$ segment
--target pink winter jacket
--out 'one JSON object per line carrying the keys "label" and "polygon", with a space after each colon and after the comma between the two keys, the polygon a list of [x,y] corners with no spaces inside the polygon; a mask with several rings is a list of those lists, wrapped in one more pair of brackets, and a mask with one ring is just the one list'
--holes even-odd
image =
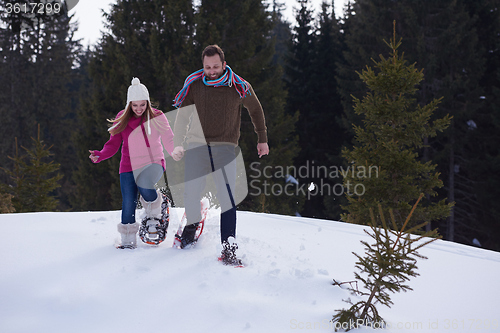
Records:
{"label": "pink winter jacket", "polygon": [[[173,133],[168,121],[164,114],[159,110],[153,109],[156,116],[150,120],[150,126],[151,134],[148,134],[148,125],[146,120],[141,127],[142,118],[131,117],[125,129],[121,132],[115,135],[111,135],[101,151],[93,151],[100,158],[94,163],[98,163],[115,155],[123,142],[119,173],[129,172],[143,167],[153,163],[161,165],[165,170],[165,159],[163,151],[163,147],[171,155],[174,148]],[[120,116],[124,111],[124,109],[117,114],[116,118]],[[145,134],[148,141],[146,142]],[[147,143],[149,143],[149,150]]]}

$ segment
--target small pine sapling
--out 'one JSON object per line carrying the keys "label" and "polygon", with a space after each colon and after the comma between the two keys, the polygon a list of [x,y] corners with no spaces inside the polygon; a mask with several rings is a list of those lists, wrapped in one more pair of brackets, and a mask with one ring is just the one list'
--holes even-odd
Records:
{"label": "small pine sapling", "polygon": [[4,186],[5,192],[11,195],[12,205],[16,212],[51,211],[56,210],[59,203],[53,194],[54,190],[61,186],[59,183],[63,176],[59,173],[53,174],[59,171],[60,165],[49,158],[53,155],[50,151],[51,146],[47,148],[40,136],[40,127],[38,124],[38,134],[37,139],[32,137],[33,147],[29,149],[22,147],[25,151],[26,155],[20,155],[18,149],[17,138],[15,138],[16,155],[13,157],[8,156],[14,163],[13,170],[0,167],[11,179],[13,186]]}
{"label": "small pine sapling", "polygon": [[[392,304],[390,293],[412,290],[407,283],[411,277],[417,277],[417,259],[428,259],[417,252],[422,247],[440,238],[436,230],[432,230],[420,235],[412,235],[428,223],[424,222],[405,231],[411,217],[423,195],[421,194],[402,226],[399,230],[392,210],[389,210],[392,228],[388,225],[384,216],[382,208],[379,204],[379,217],[383,227],[377,227],[376,220],[372,209],[370,210],[371,220],[369,224],[370,230],[364,230],[374,241],[373,245],[366,241],[361,241],[365,248],[364,256],[353,253],[358,259],[354,267],[361,272],[355,272],[355,279],[363,284],[366,291],[350,288],[348,289],[359,296],[365,296],[369,298],[354,303],[350,300],[345,301],[352,306],[348,309],[337,310],[332,320],[335,325],[336,331],[342,328],[348,331],[352,328],[362,326],[385,327],[385,321],[380,315],[376,307],[377,302],[390,308]],[[343,284],[335,282],[336,286]]]}

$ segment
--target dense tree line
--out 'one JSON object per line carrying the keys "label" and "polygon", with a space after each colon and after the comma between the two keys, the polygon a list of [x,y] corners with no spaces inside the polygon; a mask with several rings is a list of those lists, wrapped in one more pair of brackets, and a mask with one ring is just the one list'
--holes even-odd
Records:
{"label": "dense tree line", "polygon": [[498,114],[495,109],[497,97],[493,91],[498,87],[499,31],[498,1],[488,0],[399,1],[359,0],[352,4],[344,19],[345,61],[339,67],[340,92],[343,99],[345,117],[352,123],[358,122],[352,109],[352,95],[360,98],[365,93],[355,71],[360,71],[383,51],[385,39],[391,36],[392,22],[396,19],[396,31],[403,39],[402,51],[409,62],[424,70],[425,79],[420,85],[417,100],[420,105],[425,105],[436,98],[442,98],[435,115],[436,119],[448,114],[453,117],[451,124],[444,133],[433,138],[425,138],[426,146],[420,152],[421,159],[437,164],[444,186],[435,200],[446,199],[456,203],[448,220],[434,221],[432,227],[438,227],[444,238],[470,244],[475,237],[488,247],[498,249],[498,217],[494,203],[498,195],[498,177],[494,161],[498,155],[498,124],[494,120]]}
{"label": "dense tree line", "polygon": [[[72,36],[76,28],[67,14],[44,20],[42,16],[37,20],[15,11],[7,12],[8,4],[30,3],[30,1],[15,1],[1,0],[0,5],[1,11],[0,40],[0,115],[2,119],[2,127],[0,143],[0,165],[11,170],[15,162],[8,158],[16,156],[16,137],[19,147],[31,147],[31,137],[37,137],[37,124],[39,124],[42,132],[41,137],[51,148],[56,163],[60,165],[62,175],[61,186],[55,192],[60,199],[61,209],[70,209],[69,197],[74,188],[71,175],[76,164],[72,142],[68,140],[75,127],[75,108],[78,97],[78,77],[74,75],[73,69],[80,52],[80,45],[73,40]],[[8,174],[0,172],[0,180],[5,184],[8,180]]]}
{"label": "dense tree line", "polygon": [[336,80],[338,63],[343,60],[339,22],[336,18],[333,6],[324,1],[321,11],[316,19],[308,1],[299,0],[296,12],[296,22],[289,45],[290,52],[285,56],[285,77],[286,87],[288,91],[287,110],[290,114],[299,112],[299,121],[297,125],[297,131],[299,138],[300,152],[294,163],[299,167],[303,167],[308,170],[307,174],[302,173],[301,182],[310,183],[315,183],[318,189],[310,195],[301,214],[313,217],[328,218],[340,214],[339,203],[341,196],[330,195],[326,192],[343,180],[341,178],[329,179],[322,177],[313,172],[318,166],[341,165],[340,154],[341,148],[345,141],[344,129],[341,125],[342,108]]}
{"label": "dense tree line", "polygon": [[[324,14],[313,16],[309,1],[298,1],[297,20],[293,33],[287,70],[287,88],[290,93],[287,105],[287,110],[300,109],[300,121],[297,129],[302,150],[296,162],[302,164],[329,161],[332,165],[348,167],[350,162],[339,160],[338,147],[350,147],[355,143],[353,125],[362,125],[361,119],[354,111],[354,98],[360,99],[368,92],[358,74],[385,53],[386,42],[392,35],[392,23],[396,20],[396,33],[404,39],[401,49],[407,61],[422,69],[425,79],[420,83],[416,100],[422,107],[435,99],[441,99],[432,121],[447,115],[452,116],[451,124],[444,133],[432,138],[424,137],[424,147],[419,150],[419,158],[424,162],[435,162],[445,187],[437,189],[438,195],[427,199],[433,202],[447,201],[455,204],[448,219],[432,221],[431,227],[437,228],[446,239],[471,244],[475,238],[488,248],[499,249],[498,216],[495,201],[498,196],[498,114],[497,105],[498,101],[499,21],[498,9],[500,2],[495,0],[392,1],[384,0],[357,0],[349,2],[342,20],[336,20],[331,16],[337,32],[328,40],[337,48],[325,59],[333,63],[333,69],[323,71],[326,75],[335,76],[336,89],[323,89],[329,81],[324,78],[320,81],[313,78],[315,71],[327,67],[318,59],[324,59],[320,52],[327,48],[318,45],[324,38]],[[307,216],[324,216],[337,220],[343,198],[325,196],[323,203],[306,202],[304,212]],[[314,123],[318,118],[329,128],[317,131]],[[318,143],[312,140],[327,142],[327,153],[322,152]],[[338,102],[328,103],[326,98],[335,98],[343,105],[337,109]],[[313,103],[319,103],[320,107],[312,107]],[[312,211],[307,211],[307,207],[314,207]],[[328,119],[334,119],[333,126]]]}
{"label": "dense tree line", "polygon": [[[94,166],[88,159],[88,149],[99,149],[108,138],[106,119],[113,118],[124,106],[126,91],[132,77],[137,76],[148,86],[153,103],[164,112],[172,111],[172,101],[187,75],[201,68],[200,52],[208,44],[217,43],[224,49],[228,63],[236,72],[251,83],[264,108],[268,127],[271,153],[267,158],[257,159],[255,152],[255,137],[249,117],[243,112],[241,145],[249,179],[260,185],[261,193],[253,193],[240,205],[242,209],[334,219],[340,219],[341,205],[347,203],[346,194],[332,191],[342,185],[342,176],[329,171],[327,176],[311,172],[322,166],[348,167],[341,153],[343,147],[350,148],[355,144],[353,126],[362,124],[354,109],[353,97],[360,99],[368,92],[357,74],[387,50],[384,41],[392,37],[392,24],[396,20],[396,34],[403,39],[401,51],[408,62],[423,70],[425,79],[419,84],[416,96],[417,105],[424,106],[436,99],[441,99],[431,122],[450,114],[452,118],[449,128],[435,137],[423,137],[424,146],[418,150],[418,157],[423,163],[433,161],[444,184],[428,202],[438,202],[444,199],[455,204],[448,219],[432,221],[432,226],[448,239],[468,244],[475,238],[488,248],[500,250],[500,235],[498,221],[500,116],[499,0],[415,0],[352,0],[341,19],[336,16],[332,1],[323,3],[320,11],[314,13],[310,0],[297,0],[294,22],[287,22],[282,15],[283,5],[276,1],[269,5],[261,0],[223,0],[194,2],[190,0],[118,0],[110,7],[104,19],[109,30],[97,43],[85,51],[73,37],[75,27],[67,15],[23,28],[17,23],[24,18],[0,14],[0,114],[3,120],[0,144],[0,161],[2,168],[12,168],[16,136],[20,146],[29,146],[38,124],[63,177],[53,194],[60,202],[58,209],[89,210],[119,209],[121,200],[118,177],[119,156]],[[280,168],[306,166],[307,175],[294,175],[299,181],[294,196],[276,192],[266,195],[262,186],[267,181],[267,190],[286,186],[286,173],[277,172]],[[8,174],[0,173],[0,182],[9,183]],[[311,183],[316,184],[312,191],[302,190]],[[13,1],[0,0],[0,6]],[[265,176],[263,170],[274,170]]]}

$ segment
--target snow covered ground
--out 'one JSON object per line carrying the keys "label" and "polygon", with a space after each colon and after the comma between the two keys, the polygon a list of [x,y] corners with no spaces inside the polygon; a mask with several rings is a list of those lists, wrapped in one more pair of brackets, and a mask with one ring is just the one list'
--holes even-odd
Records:
{"label": "snow covered ground", "polygon": [[[211,212],[203,235],[195,249],[178,250],[171,247],[177,222],[171,223],[166,241],[156,247],[140,243],[137,250],[118,250],[114,248],[120,211],[104,212],[0,214],[0,229],[3,235],[0,245],[0,333],[60,333],[169,332],[182,333],[215,332],[219,333],[248,332],[268,333],[293,332],[333,332],[333,325],[329,322],[336,309],[348,307],[342,300],[352,296],[346,290],[332,284],[332,279],[339,281],[353,281],[355,256],[351,252],[362,253],[361,239],[368,239],[361,226],[322,220],[245,212],[238,212],[238,242],[247,268],[225,267],[216,260],[220,252],[218,218],[215,210]],[[500,272],[500,253],[438,240],[420,251],[430,259],[418,262],[420,276],[409,281],[414,291],[393,295],[393,308],[379,307],[381,314],[391,325],[387,332],[500,332],[500,290],[498,283]],[[372,332],[372,328],[366,327],[354,332]],[[173,213],[179,215],[183,212],[176,208]]]}

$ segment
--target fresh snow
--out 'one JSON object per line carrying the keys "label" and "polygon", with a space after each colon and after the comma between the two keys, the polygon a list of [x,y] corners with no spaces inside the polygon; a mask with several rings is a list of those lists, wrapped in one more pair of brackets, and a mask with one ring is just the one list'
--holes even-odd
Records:
{"label": "fresh snow", "polygon": [[[140,243],[136,250],[119,250],[114,247],[118,234],[115,227],[120,221],[120,212],[33,213],[0,215],[0,227],[4,236],[0,246],[0,333],[64,333],[165,332],[182,333],[215,332],[219,333],[250,332],[266,333],[295,332],[333,332],[333,324],[329,322],[336,310],[349,306],[342,299],[358,300],[344,288],[332,285],[333,280],[352,281],[356,257],[351,252],[362,254],[363,250],[360,240],[370,240],[361,226],[315,219],[244,212],[238,212],[237,238],[246,268],[226,267],[216,260],[220,252],[218,211],[210,210],[204,233],[194,249],[180,250],[170,247],[182,209],[175,208],[166,241],[156,247]],[[500,272],[500,253],[439,240],[422,249],[420,253],[430,258],[418,262],[420,275],[409,282],[414,291],[392,295],[393,308],[378,306],[382,316],[391,326],[387,332],[487,332],[500,331],[500,290],[498,283]],[[373,328],[365,327],[353,332],[372,332]]]}

